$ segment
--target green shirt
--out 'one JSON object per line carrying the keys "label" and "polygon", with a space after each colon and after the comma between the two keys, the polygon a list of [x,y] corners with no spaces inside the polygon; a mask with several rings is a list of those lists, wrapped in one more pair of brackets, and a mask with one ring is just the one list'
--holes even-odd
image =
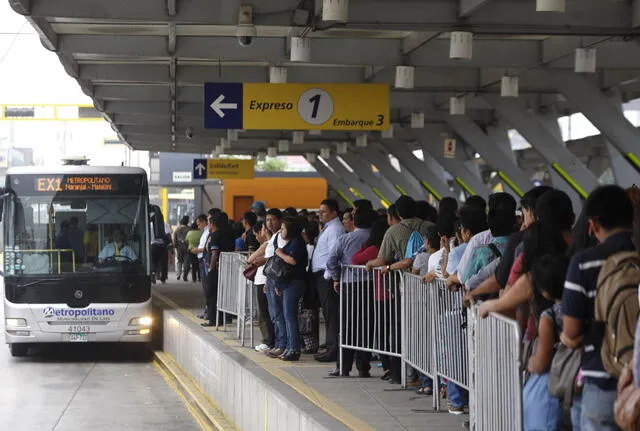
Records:
{"label": "green shirt", "polygon": [[385,264],[391,264],[403,259],[408,241],[413,231],[418,231],[421,235],[426,236],[428,228],[434,223],[413,217],[415,218],[405,219],[399,223],[390,227],[385,234],[379,252],[378,257],[384,260]]}
{"label": "green shirt", "polygon": [[188,249],[197,248],[199,244],[199,242],[203,232],[200,230],[190,230],[187,234],[185,238],[186,243],[188,244]]}

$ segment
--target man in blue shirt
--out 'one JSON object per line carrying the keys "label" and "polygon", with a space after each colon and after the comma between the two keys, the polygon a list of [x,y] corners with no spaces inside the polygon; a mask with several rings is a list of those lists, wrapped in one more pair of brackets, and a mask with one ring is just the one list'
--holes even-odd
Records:
{"label": "man in blue shirt", "polygon": [[581,372],[585,379],[581,399],[574,398],[571,415],[574,429],[591,430],[618,430],[614,417],[617,379],[607,373],[604,368],[600,355],[603,333],[594,325],[595,297],[598,277],[602,266],[607,258],[619,252],[634,250],[631,231],[634,213],[632,204],[624,190],[617,186],[604,186],[593,191],[586,202],[585,209],[589,225],[589,230],[597,239],[600,245],[576,253],[571,260],[567,273],[563,298],[563,332],[560,340],[570,347],[583,346]]}
{"label": "man in blue shirt", "polygon": [[326,337],[326,352],[319,353],[313,357],[320,362],[332,362],[337,360],[338,348],[339,316],[339,295],[333,288],[330,277],[326,273],[328,259],[331,251],[338,238],[345,234],[343,226],[338,215],[338,202],[333,199],[326,199],[320,203],[319,209],[320,221],[324,223],[324,227],[317,239],[317,243],[313,253],[311,263],[312,277],[311,286],[317,290],[325,322]]}
{"label": "man in blue shirt", "polygon": [[483,268],[496,259],[501,257],[505,250],[510,236],[514,229],[516,221],[515,213],[516,207],[516,201],[512,196],[506,193],[495,193],[492,197],[487,220],[493,238],[488,245],[474,249],[469,262],[463,273],[459,274],[460,281],[464,284],[471,277],[475,275]]}
{"label": "man in blue shirt", "polygon": [[[369,238],[371,229],[375,216],[374,211],[366,210],[362,211],[358,210],[352,217],[354,225],[354,230],[338,238],[329,255],[327,262],[327,269],[325,274],[333,281],[333,290],[339,294],[341,286],[341,276],[342,266],[351,265],[352,257],[359,251]],[[357,315],[360,322],[370,322],[365,313],[370,295],[368,291],[364,291],[368,286],[367,280],[361,271],[362,280],[350,279],[354,275],[346,274],[342,281],[343,334],[342,339],[345,344],[353,344],[357,336],[360,340],[365,332],[364,325],[358,325],[360,331],[356,331],[356,326],[353,317]],[[338,357],[336,369],[328,374],[332,376],[348,376],[351,370],[355,355],[356,365],[360,377],[370,377],[370,356],[368,352],[356,351],[349,349],[343,349],[343,361],[341,365]],[[356,289],[362,289],[358,296]],[[350,323],[348,317],[352,318]]]}

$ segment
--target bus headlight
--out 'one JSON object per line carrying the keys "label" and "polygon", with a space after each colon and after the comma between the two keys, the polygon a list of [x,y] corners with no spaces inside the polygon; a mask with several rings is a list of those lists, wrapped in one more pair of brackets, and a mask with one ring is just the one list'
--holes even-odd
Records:
{"label": "bus headlight", "polygon": [[130,326],[151,326],[153,321],[152,317],[148,316],[144,316],[142,317],[137,317],[130,320],[129,325]]}
{"label": "bus headlight", "polygon": [[5,321],[5,326],[8,327],[27,327],[27,322],[25,319],[19,318],[6,318]]}

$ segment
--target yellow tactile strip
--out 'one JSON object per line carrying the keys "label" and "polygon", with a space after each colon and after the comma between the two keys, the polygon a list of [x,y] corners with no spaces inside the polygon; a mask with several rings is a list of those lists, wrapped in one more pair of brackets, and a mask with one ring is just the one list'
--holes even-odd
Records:
{"label": "yellow tactile strip", "polygon": [[[360,431],[375,430],[370,425],[351,413],[329,398],[309,386],[301,380],[286,372],[283,368],[292,367],[311,366],[310,362],[307,364],[283,363],[269,358],[262,354],[241,346],[237,340],[224,338],[228,332],[220,332],[213,328],[206,331],[213,334],[228,346],[250,359],[262,368],[292,388],[326,413],[341,422],[346,426],[352,429]],[[163,302],[172,309],[176,310],[188,319],[199,325],[202,321],[196,318],[191,311],[182,308],[172,300],[164,295],[154,292],[154,296]]]}
{"label": "yellow tactile strip", "polygon": [[153,364],[157,370],[180,397],[194,419],[203,430],[207,431],[211,430],[220,431],[234,431],[238,429],[225,416],[214,402],[200,389],[199,385],[188,376],[169,354],[159,351],[154,351],[154,359]]}

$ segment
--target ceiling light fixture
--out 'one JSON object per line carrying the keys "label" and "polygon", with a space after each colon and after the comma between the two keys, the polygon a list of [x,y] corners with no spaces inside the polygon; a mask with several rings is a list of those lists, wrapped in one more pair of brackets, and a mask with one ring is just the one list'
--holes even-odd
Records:
{"label": "ceiling light fixture", "polygon": [[595,73],[596,69],[596,48],[577,48],[575,52],[575,63],[574,68],[575,72],[580,73]]}
{"label": "ceiling light fixture", "polygon": [[565,12],[566,8],[565,4],[565,0],[536,0],[536,12]]}
{"label": "ceiling light fixture", "polygon": [[519,96],[519,78],[516,76],[503,76],[501,79],[501,97],[505,97],[516,98]]}
{"label": "ceiling light fixture", "polygon": [[396,66],[395,84],[395,88],[404,89],[414,89],[414,80],[415,68],[412,66]]}
{"label": "ceiling light fixture", "polygon": [[295,62],[311,62],[311,41],[309,38],[295,37],[291,37],[291,44],[290,61]]}
{"label": "ceiling light fixture", "polygon": [[348,17],[348,0],[323,0],[322,19],[324,21],[338,21],[343,22],[347,21]]}
{"label": "ceiling light fixture", "polygon": [[462,96],[456,96],[450,97],[450,102],[449,106],[450,110],[450,115],[465,115],[466,111],[466,99],[464,95]]}
{"label": "ceiling light fixture", "polygon": [[415,112],[411,114],[411,128],[424,128],[424,113],[420,112]]}
{"label": "ceiling light fixture", "polygon": [[469,32],[459,31],[455,31],[450,33],[450,53],[449,55],[451,59],[457,59],[468,60],[472,59],[473,37],[473,33]]}
{"label": "ceiling light fixture", "polygon": [[287,83],[288,73],[287,69],[283,67],[270,67],[270,84],[280,84]]}

